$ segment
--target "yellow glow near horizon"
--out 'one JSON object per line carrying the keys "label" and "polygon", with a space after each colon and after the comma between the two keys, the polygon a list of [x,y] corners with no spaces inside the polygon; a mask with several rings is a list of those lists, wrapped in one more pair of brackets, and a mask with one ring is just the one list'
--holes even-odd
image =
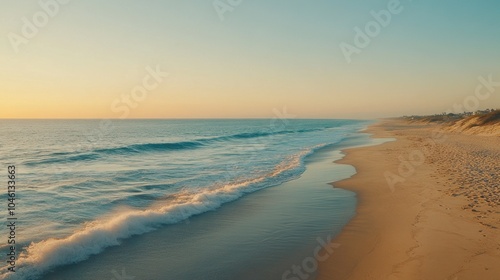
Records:
{"label": "yellow glow near horizon", "polygon": [[[129,3],[122,10],[113,4],[90,0],[62,7],[60,12],[15,52],[10,44],[0,45],[0,118],[269,118],[284,107],[297,118],[371,118],[413,114],[438,113],[451,108],[473,94],[480,76],[493,75],[493,80],[500,80],[498,63],[494,59],[500,46],[500,40],[479,27],[458,37],[445,38],[427,33],[432,29],[449,32],[448,28],[464,25],[457,17],[450,26],[438,20],[439,11],[447,7],[421,5],[412,12],[398,15],[401,22],[383,29],[383,36],[372,38],[370,44],[348,64],[338,45],[343,41],[353,42],[353,27],[367,22],[363,16],[352,18],[334,3],[319,3],[304,10],[306,4],[291,4],[285,7],[272,3],[268,4],[271,13],[262,13],[262,7],[255,3],[247,3],[225,21],[220,21],[214,10],[193,8],[194,3],[156,3],[146,6],[139,3]],[[11,2],[0,13],[5,22],[0,30],[2,34],[21,33],[23,26],[22,17],[41,8],[22,2]],[[146,69],[158,67],[171,74],[156,85],[143,81],[152,73]],[[489,31],[495,23],[500,25],[491,9],[472,6],[486,13],[482,17]],[[492,94],[487,101],[482,101],[478,109],[500,107],[500,95]],[[436,18],[431,28],[421,22],[421,15],[431,12]],[[367,9],[351,3],[342,8],[355,14]],[[485,44],[471,44],[481,39]],[[97,16],[90,16],[89,11],[95,11]],[[148,88],[142,94],[139,87]],[[304,11],[296,17],[297,11]]]}

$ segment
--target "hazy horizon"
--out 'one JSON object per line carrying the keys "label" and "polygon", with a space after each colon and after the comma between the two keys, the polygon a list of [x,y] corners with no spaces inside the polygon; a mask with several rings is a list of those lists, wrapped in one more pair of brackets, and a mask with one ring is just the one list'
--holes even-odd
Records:
{"label": "hazy horizon", "polygon": [[238,1],[233,0],[175,1],[96,1],[43,0],[39,1],[10,1],[2,4],[0,33],[5,37],[0,46],[0,119],[244,119],[286,117],[302,119],[370,119],[473,109],[500,108],[500,96],[494,92],[500,81],[500,69],[498,57],[500,38],[493,33],[500,28],[500,21],[497,13],[500,3],[494,1],[470,2],[442,1],[438,3],[429,1],[392,0],[363,2],[359,1]]}

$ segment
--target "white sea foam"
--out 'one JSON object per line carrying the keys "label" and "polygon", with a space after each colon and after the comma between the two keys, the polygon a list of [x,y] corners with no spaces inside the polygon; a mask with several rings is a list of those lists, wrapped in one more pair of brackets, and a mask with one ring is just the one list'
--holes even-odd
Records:
{"label": "white sea foam", "polygon": [[39,277],[45,272],[54,267],[82,261],[93,255],[98,254],[108,247],[118,245],[122,239],[148,232],[162,225],[175,224],[192,216],[216,209],[225,203],[236,200],[245,194],[267,187],[278,184],[294,177],[284,172],[299,170],[294,175],[300,174],[304,157],[325,145],[319,145],[295,155],[285,160],[271,171],[258,177],[213,187],[194,193],[186,191],[175,195],[166,201],[164,205],[158,205],[144,210],[130,209],[116,213],[110,218],[99,219],[89,223],[69,236],[61,239],[48,239],[30,245],[20,256],[17,262],[17,273],[6,273],[6,267],[2,268],[2,279],[35,279]]}

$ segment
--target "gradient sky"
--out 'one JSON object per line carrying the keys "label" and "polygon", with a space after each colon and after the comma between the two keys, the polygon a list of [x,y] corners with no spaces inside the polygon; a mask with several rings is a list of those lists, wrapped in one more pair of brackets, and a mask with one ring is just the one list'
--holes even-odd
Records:
{"label": "gradient sky", "polygon": [[[387,9],[388,1],[352,1],[244,0],[220,20],[211,0],[145,1],[117,0],[73,0],[66,4],[25,44],[21,44],[16,53],[9,39],[13,32],[22,36],[23,16],[32,22],[34,16],[43,11],[38,1],[3,0],[0,5],[0,33],[3,37],[0,46],[0,118],[119,118],[124,116],[123,96],[129,96],[148,74],[147,67],[159,67],[170,76],[148,93],[144,100],[127,106],[127,118],[273,118],[273,111],[286,111],[298,118],[369,118],[442,112],[470,99],[479,83],[478,77],[492,75],[494,81],[500,81],[500,1],[462,1],[401,0],[402,12],[392,16],[390,24],[382,29],[359,54],[353,54],[351,63],[347,63],[339,45],[343,42],[354,44],[355,27],[363,28],[373,18],[369,11]],[[500,86],[488,99],[480,101],[479,108],[500,107]]]}

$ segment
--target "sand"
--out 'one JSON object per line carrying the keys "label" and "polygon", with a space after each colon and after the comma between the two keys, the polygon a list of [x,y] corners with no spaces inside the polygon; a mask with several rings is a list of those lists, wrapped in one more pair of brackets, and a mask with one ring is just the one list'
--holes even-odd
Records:
{"label": "sand", "polygon": [[400,120],[385,120],[367,129],[376,137],[391,137],[398,140],[380,145],[346,150],[346,157],[338,162],[353,165],[358,173],[349,179],[333,183],[334,187],[352,190],[358,194],[357,215],[332,242],[340,245],[327,260],[319,264],[319,280],[330,279],[448,279],[456,280],[474,279],[500,279],[500,137],[471,135],[446,132],[439,126],[413,124]]}

